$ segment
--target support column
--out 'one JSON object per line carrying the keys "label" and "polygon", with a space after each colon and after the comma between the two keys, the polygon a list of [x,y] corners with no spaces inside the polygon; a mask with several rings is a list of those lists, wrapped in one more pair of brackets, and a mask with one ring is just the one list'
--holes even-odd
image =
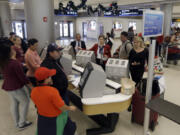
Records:
{"label": "support column", "polygon": [[173,5],[171,4],[163,4],[165,5],[161,5],[160,9],[162,9],[160,10],[164,12],[164,36],[169,36],[170,35],[171,25],[172,19]]}
{"label": "support column", "polygon": [[27,25],[27,39],[34,38],[38,39],[39,43],[38,51],[40,52],[44,47],[53,42],[55,42],[54,35],[54,1],[52,0],[24,0],[25,12],[26,21]]}
{"label": "support column", "polygon": [[11,23],[11,19],[10,8],[8,1],[4,0],[5,1],[0,1],[0,28],[1,26],[0,31],[0,36],[4,36],[8,37],[10,32],[12,31]]}

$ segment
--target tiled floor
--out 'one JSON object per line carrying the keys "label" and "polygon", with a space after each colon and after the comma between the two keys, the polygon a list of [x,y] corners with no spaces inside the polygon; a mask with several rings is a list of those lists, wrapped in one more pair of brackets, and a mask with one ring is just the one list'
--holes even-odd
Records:
{"label": "tiled floor", "polygon": [[[36,114],[36,110],[31,102],[28,116],[28,120],[33,121],[33,126],[23,131],[19,132],[14,126],[10,111],[10,107],[9,98],[6,92],[2,90],[0,90],[0,135],[35,135],[36,127],[36,120],[37,116]],[[180,105],[180,68],[177,66],[171,66],[170,68],[166,69],[165,70],[165,77],[167,88],[167,89],[165,93],[165,99],[178,105]],[[121,113],[120,112],[120,117],[115,132],[107,135],[143,135],[143,127],[139,125],[130,123],[131,113],[125,111]],[[177,124],[161,116],[160,116],[158,120],[159,123],[152,135],[179,135],[180,133],[180,125]],[[77,133],[80,135],[86,135],[85,130],[89,128],[98,127],[96,124],[81,112],[79,111],[75,111],[77,112],[70,113],[71,118],[76,122],[77,126]],[[94,43],[94,41],[90,42],[88,42],[88,46],[92,46],[90,45]],[[2,83],[2,81],[1,80],[0,83],[0,87]]]}

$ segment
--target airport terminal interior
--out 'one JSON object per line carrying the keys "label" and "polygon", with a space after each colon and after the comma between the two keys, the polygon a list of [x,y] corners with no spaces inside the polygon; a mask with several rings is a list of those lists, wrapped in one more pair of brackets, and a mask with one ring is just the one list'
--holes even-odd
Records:
{"label": "airport terminal interior", "polygon": [[180,16],[180,0],[0,0],[0,135],[180,135]]}

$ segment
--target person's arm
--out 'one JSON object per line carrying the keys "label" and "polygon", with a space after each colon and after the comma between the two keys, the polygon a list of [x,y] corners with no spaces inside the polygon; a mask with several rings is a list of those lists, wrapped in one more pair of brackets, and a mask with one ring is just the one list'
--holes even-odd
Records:
{"label": "person's arm", "polygon": [[13,64],[12,69],[15,73],[18,81],[20,81],[20,82],[28,85],[28,88],[29,86],[32,90],[33,86],[28,79],[25,74],[23,70],[23,68],[21,64],[21,62],[20,64],[17,60],[17,62]]}
{"label": "person's arm", "polygon": [[63,111],[75,111],[76,109],[76,107],[74,106],[69,106],[65,105],[61,107],[60,110]]}
{"label": "person's arm", "polygon": [[35,62],[34,57],[35,56],[29,55],[27,57],[28,64],[34,69],[38,69],[37,68],[41,66]]}
{"label": "person's arm", "polygon": [[95,47],[96,49],[96,44],[91,48],[88,50],[96,52],[94,51],[96,51]]}
{"label": "person's arm", "polygon": [[72,106],[67,106],[62,99],[58,91],[56,90],[58,89],[54,89],[52,99],[53,104],[62,111],[75,111],[76,109],[76,107]]}
{"label": "person's arm", "polygon": [[111,56],[111,50],[109,46],[107,48],[107,53],[108,51],[107,55],[109,59]]}

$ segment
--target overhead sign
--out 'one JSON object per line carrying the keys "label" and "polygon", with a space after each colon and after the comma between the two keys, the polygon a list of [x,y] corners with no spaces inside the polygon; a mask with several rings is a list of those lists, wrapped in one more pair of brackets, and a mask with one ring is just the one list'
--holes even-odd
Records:
{"label": "overhead sign", "polygon": [[55,11],[55,15],[62,16],[77,16],[79,14],[75,11],[67,10],[63,11],[55,10],[54,13]]}
{"label": "overhead sign", "polygon": [[143,14],[143,33],[144,37],[154,37],[159,36],[163,34],[164,16],[164,13],[160,11],[150,10],[146,10]]}
{"label": "overhead sign", "polygon": [[143,9],[130,9],[126,10],[112,11],[104,12],[104,16],[142,16],[143,14]]}

